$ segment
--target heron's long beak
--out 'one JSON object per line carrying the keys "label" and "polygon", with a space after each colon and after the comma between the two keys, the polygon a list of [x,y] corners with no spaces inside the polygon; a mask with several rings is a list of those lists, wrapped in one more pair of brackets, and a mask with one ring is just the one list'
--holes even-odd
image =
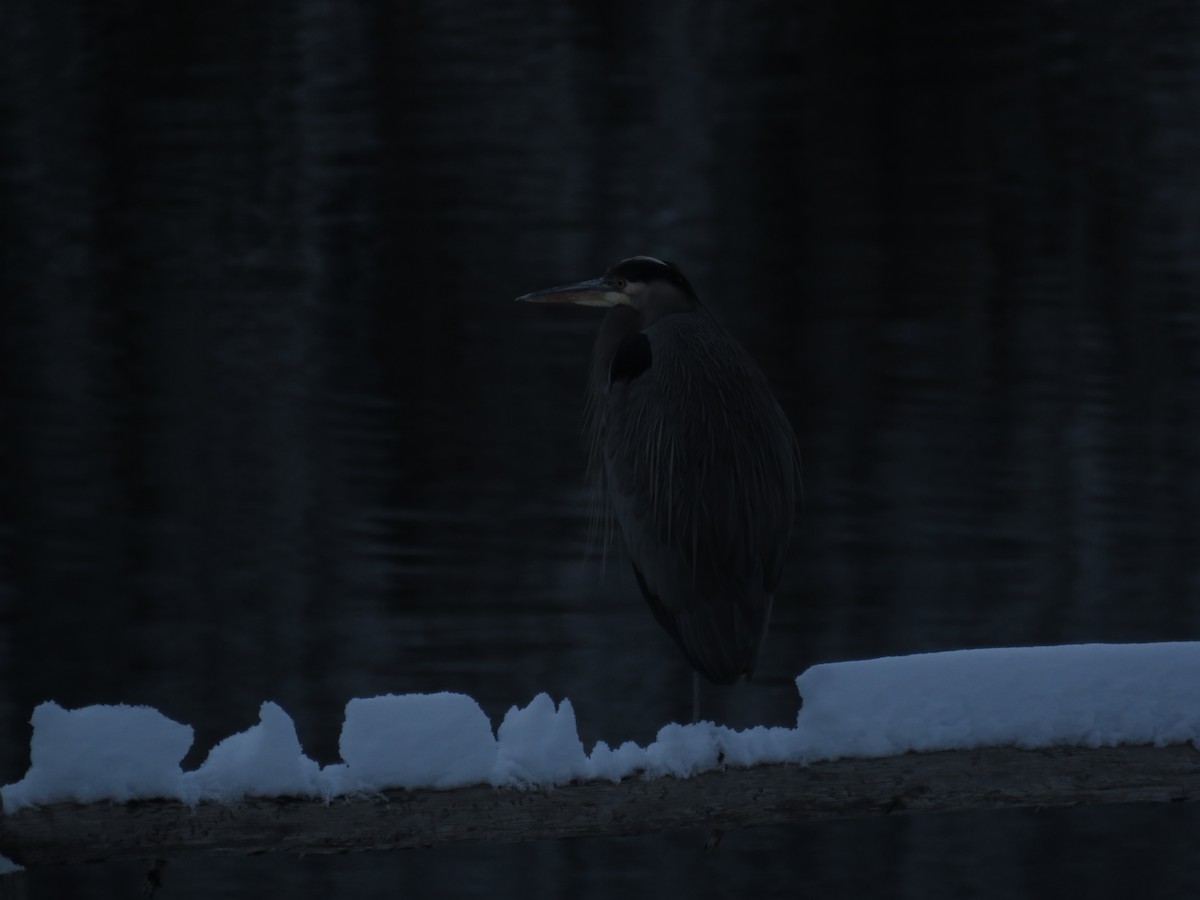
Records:
{"label": "heron's long beak", "polygon": [[517,298],[516,301],[546,303],[573,303],[578,305],[608,307],[631,303],[630,297],[625,293],[616,289],[603,278],[598,278],[572,284],[553,287],[528,293]]}

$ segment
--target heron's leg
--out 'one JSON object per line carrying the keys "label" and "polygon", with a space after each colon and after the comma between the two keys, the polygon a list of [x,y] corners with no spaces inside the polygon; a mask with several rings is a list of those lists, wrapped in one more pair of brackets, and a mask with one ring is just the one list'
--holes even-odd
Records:
{"label": "heron's leg", "polygon": [[[694,725],[700,721],[701,711],[701,677],[698,671],[692,671],[692,721]],[[715,853],[724,834],[724,830],[719,828],[712,828],[703,848],[705,856]]]}

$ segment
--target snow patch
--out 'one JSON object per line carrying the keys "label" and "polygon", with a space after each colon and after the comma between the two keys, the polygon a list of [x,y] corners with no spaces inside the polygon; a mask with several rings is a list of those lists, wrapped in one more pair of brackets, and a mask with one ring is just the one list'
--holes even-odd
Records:
{"label": "snow patch", "polygon": [[227,802],[246,796],[308,796],[320,794],[318,764],[303,754],[292,719],[274,701],[261,704],[259,724],[222,740],[213,748],[200,768],[183,776],[184,792],[190,802],[211,799]]}
{"label": "snow patch", "polygon": [[587,756],[578,736],[575,715],[570,701],[564,699],[556,710],[553,700],[546,693],[540,693],[523,709],[513,706],[507,713],[499,728],[498,753],[490,779],[493,784],[522,786],[563,784],[575,779],[587,778],[591,774]]}
{"label": "snow patch", "polygon": [[617,749],[612,749],[603,741],[598,741],[589,758],[590,777],[618,782],[632,774],[646,769],[646,749],[631,741],[624,742]]}
{"label": "snow patch", "polygon": [[12,861],[6,857],[0,855],[0,876],[12,874],[19,872],[24,871],[24,867]]}
{"label": "snow patch", "polygon": [[388,695],[365,699],[353,699],[348,702],[338,747],[345,765],[325,767],[321,776],[327,795],[398,787],[408,789],[419,787],[447,788],[487,782],[497,760],[497,746],[490,721],[474,699],[462,694],[444,692],[435,694]]}
{"label": "snow patch", "polygon": [[810,760],[854,756],[885,756],[909,752],[1009,745],[1027,748],[1067,745],[1093,747],[1126,744],[1164,745],[1197,740],[1200,735],[1200,642],[1119,645],[1101,644],[954,651],[812,666],[796,680],[804,702],[797,719],[797,757]]}
{"label": "snow patch", "polygon": [[98,705],[69,711],[48,700],[35,708],[32,717],[31,766],[23,780],[0,788],[0,798],[7,813],[26,806],[68,801],[84,803],[105,799],[121,802],[137,798],[158,797],[184,799],[181,762],[193,742],[193,727],[176,723],[155,709],[146,706]]}

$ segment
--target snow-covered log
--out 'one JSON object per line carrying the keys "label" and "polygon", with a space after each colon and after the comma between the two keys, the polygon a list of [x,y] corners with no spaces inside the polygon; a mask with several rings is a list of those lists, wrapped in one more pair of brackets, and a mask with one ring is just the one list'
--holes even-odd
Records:
{"label": "snow-covered log", "polygon": [[228,804],[209,800],[190,806],[175,800],[104,801],[27,807],[0,817],[0,854],[28,866],[129,858],[167,859],[184,856],[277,852],[301,854],[391,850],[461,842],[505,843],[572,837],[631,835],[681,828],[730,829],[816,819],[1024,807],[1190,802],[1200,799],[1200,752],[1191,743],[1164,747],[1143,746],[1025,749],[993,747],[835,760],[808,764],[774,764],[712,771],[685,778],[668,777],[576,782],[549,789],[479,786],[445,789],[393,790],[334,798],[250,798]]}

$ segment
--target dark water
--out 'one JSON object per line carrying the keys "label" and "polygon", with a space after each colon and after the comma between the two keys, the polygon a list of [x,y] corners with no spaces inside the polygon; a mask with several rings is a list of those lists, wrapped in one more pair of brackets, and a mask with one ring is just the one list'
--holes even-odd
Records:
{"label": "dark water", "polygon": [[[150,703],[198,730],[191,766],[220,738],[254,723],[260,701],[276,699],[292,714],[309,755],[333,762],[345,700],[387,692],[458,690],[474,695],[494,719],[540,690],[573,699],[584,741],[649,740],[661,723],[687,715],[689,673],[649,616],[623,563],[592,548],[579,421],[594,312],[517,307],[510,298],[641,252],[673,258],[768,372],[804,446],[806,494],[760,684],[716,697],[716,717],[737,725],[795,719],[794,675],[813,662],[959,647],[1200,638],[1200,412],[1200,8],[1188,3],[929,4],[917,9],[880,3],[622,4],[77,4],[9,0],[0,9],[0,657],[0,781],[15,781],[27,767],[28,715],[38,701]],[[700,833],[331,859],[206,861],[168,866],[165,896],[686,896],[1186,896],[1200,891],[1190,808],[985,813],[760,829],[728,835],[717,858],[699,860]],[[137,892],[144,867],[126,864],[29,873],[30,896]]]}

